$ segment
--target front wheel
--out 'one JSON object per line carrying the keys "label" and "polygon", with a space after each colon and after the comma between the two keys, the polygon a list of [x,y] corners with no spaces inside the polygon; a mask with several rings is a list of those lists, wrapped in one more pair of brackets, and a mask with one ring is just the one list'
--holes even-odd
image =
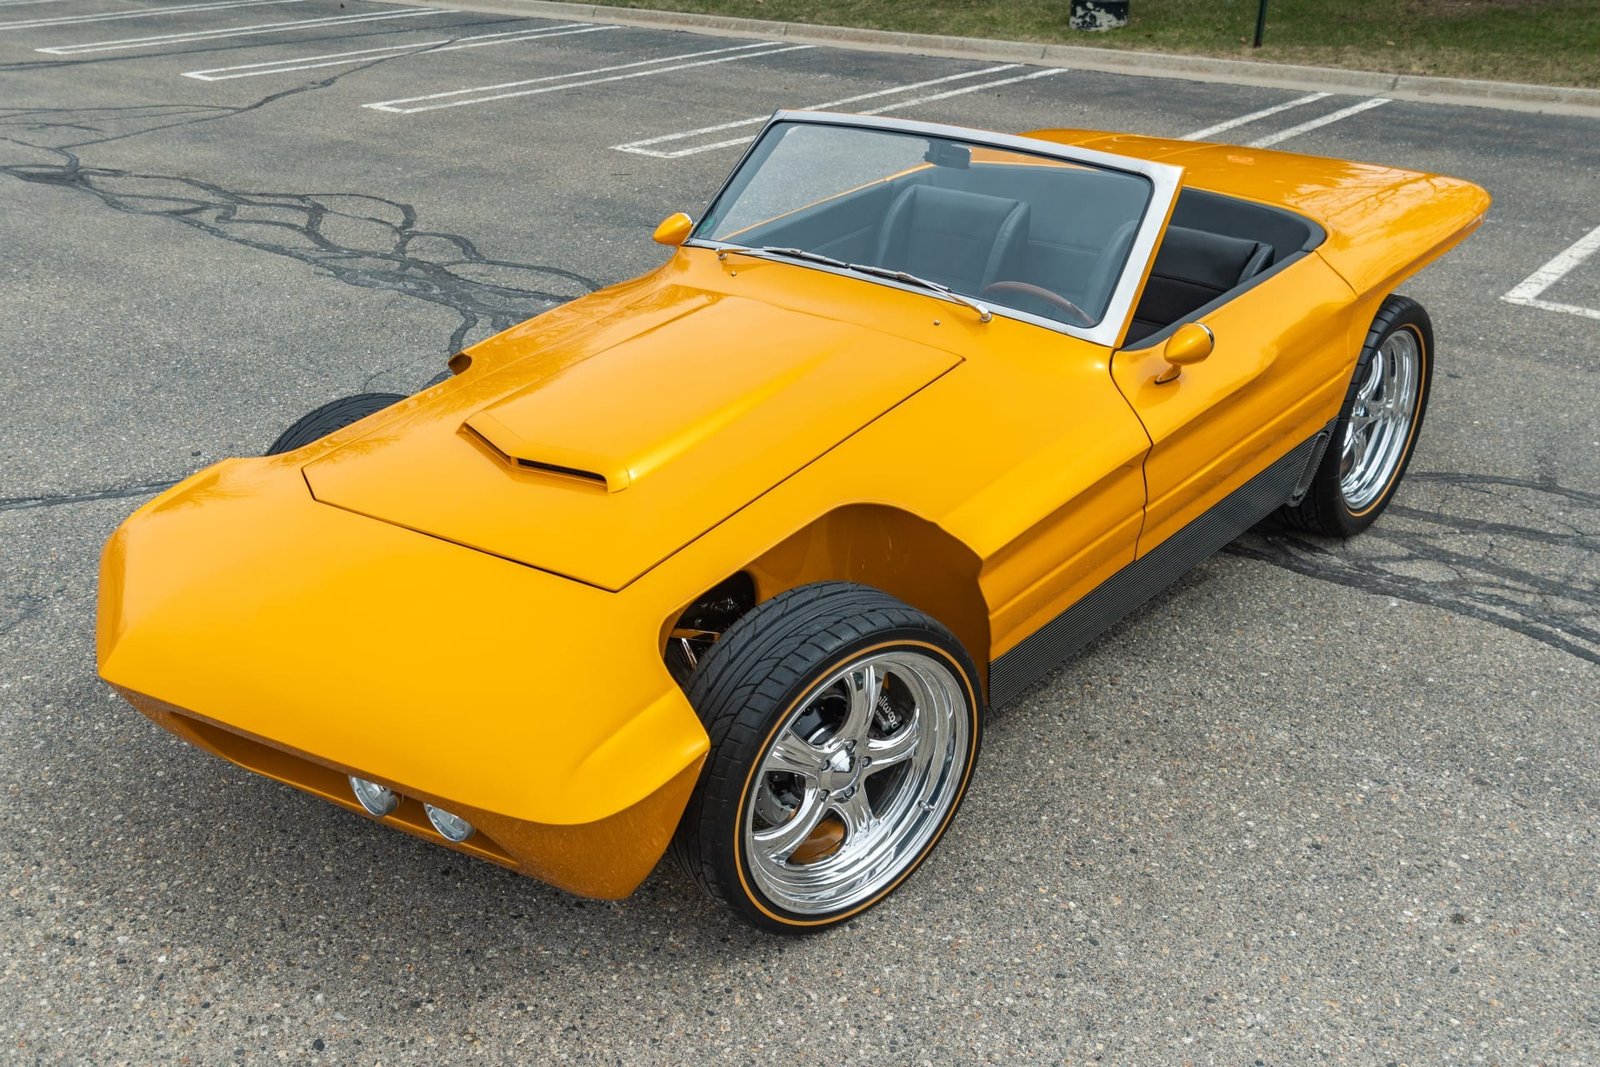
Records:
{"label": "front wheel", "polygon": [[674,854],[704,890],[759,927],[785,932],[817,930],[842,922],[884,899],[934,848],[960,803],[977,756],[983,719],[975,669],[963,646],[940,623],[880,591],[846,583],[829,581],[783,593],[747,613],[707,652],[693,679],[689,694],[711,737],[711,751],[673,844]]}
{"label": "front wheel", "polygon": [[1290,526],[1329,536],[1349,537],[1369,527],[1389,504],[1403,476],[1424,417],[1431,382],[1433,335],[1430,317],[1420,305],[1402,296],[1390,296],[1381,306],[1370,329],[1331,440],[1306,495],[1299,504],[1283,509],[1282,516]]}

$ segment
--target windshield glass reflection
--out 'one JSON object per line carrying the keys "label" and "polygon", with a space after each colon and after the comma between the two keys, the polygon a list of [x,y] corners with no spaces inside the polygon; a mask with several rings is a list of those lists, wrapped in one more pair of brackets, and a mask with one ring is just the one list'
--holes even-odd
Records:
{"label": "windshield glass reflection", "polygon": [[1092,326],[1103,318],[1153,191],[1148,180],[1139,175],[1049,157],[910,132],[785,121],[768,128],[695,231],[695,238],[768,251],[775,257],[817,262],[823,256],[838,268],[904,273],[911,283],[949,291],[1000,310],[1014,310],[1080,327]]}

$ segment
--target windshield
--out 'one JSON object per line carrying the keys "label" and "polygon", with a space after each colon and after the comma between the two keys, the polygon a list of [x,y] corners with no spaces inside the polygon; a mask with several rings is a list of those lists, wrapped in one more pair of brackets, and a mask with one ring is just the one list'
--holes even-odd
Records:
{"label": "windshield", "polygon": [[1085,328],[1102,320],[1152,195],[1151,181],[1141,175],[1013,150],[911,132],[780,121],[767,129],[694,231],[695,238],[794,256],[795,250],[839,261],[836,266],[902,272],[994,307]]}

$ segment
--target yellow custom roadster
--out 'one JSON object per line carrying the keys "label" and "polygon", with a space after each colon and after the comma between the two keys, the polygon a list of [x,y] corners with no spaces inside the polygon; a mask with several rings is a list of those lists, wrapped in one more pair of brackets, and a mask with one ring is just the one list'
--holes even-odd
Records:
{"label": "yellow custom roadster", "polygon": [[1393,498],[1423,420],[1434,356],[1430,318],[1395,288],[1481,223],[1488,195],[1454,178],[1268,151],[1067,129],[1016,136],[878,118],[778,112],[698,221],[674,214],[655,233],[674,252],[658,270],[552,310],[452,357],[450,378],[411,397],[365,394],[331,402],[292,425],[265,457],[224,460],[170,489],[131,515],[104,549],[97,644],[101,674],[140,711],[197,746],[378,820],[587,896],[630,894],[670,848],[704,890],[756,925],[786,932],[827,928],[880,901],[918,867],[944,833],[971,781],[985,716],[1237,534],[1269,517],[1336,538],[1360,532]]}

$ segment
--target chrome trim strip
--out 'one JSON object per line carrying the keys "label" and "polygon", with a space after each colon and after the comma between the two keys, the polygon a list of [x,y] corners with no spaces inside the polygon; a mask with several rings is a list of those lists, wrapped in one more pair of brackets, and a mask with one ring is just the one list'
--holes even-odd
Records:
{"label": "chrome trim strip", "polygon": [[[844,126],[932,136],[1038,155],[1142,176],[1151,182],[1152,194],[1103,318],[1093,327],[1081,327],[1007,308],[1002,311],[1008,317],[1035,324],[1109,348],[1117,347],[1133,310],[1134,300],[1181,185],[1183,171],[1181,167],[1026,137],[904,119],[825,112],[775,110],[709,202],[716,203],[755,146],[773,125],[784,122]],[[732,246],[726,243],[691,237],[684,244],[712,249]],[[891,285],[912,292],[928,292],[917,287],[897,285],[889,279],[870,278],[873,283]],[[797,262],[796,266],[827,271],[825,265]],[[833,269],[833,273],[861,279],[862,275]]]}

